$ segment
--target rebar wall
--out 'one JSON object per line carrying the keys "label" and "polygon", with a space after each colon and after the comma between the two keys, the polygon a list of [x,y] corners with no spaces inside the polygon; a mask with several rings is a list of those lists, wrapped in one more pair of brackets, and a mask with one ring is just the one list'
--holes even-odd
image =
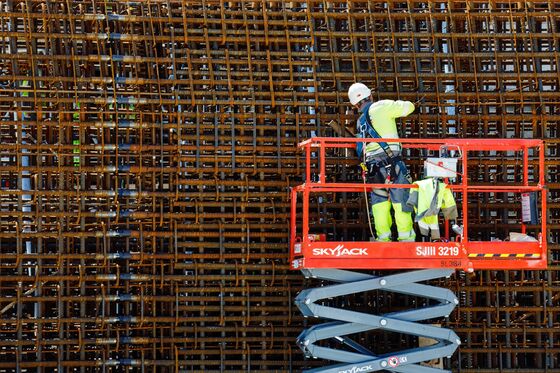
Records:
{"label": "rebar wall", "polygon": [[[336,136],[328,122],[353,125],[356,113],[347,113],[346,90],[356,80],[372,85],[375,98],[397,98],[418,101],[419,109],[403,122],[406,137],[529,137],[546,139],[548,153],[550,272],[484,271],[472,275],[458,274],[448,285],[461,296],[461,304],[448,322],[465,341],[451,367],[461,371],[560,372],[560,285],[557,271],[560,261],[560,184],[558,179],[560,116],[560,5],[554,1],[194,1],[159,0],[137,1],[0,0],[0,371],[138,371],[247,372],[298,371],[309,365],[293,342],[305,323],[291,303],[302,284],[301,274],[287,271],[289,186],[302,181],[303,169],[295,144],[311,135]],[[497,229],[517,207],[509,200],[481,199],[470,204],[482,236]],[[520,165],[484,162],[470,175],[482,182],[514,180]],[[328,207],[337,210],[343,225],[364,214],[360,196],[341,199]],[[384,340],[389,345],[400,344],[399,336]],[[316,214],[327,207],[317,201]],[[354,300],[368,305],[365,297]]]}

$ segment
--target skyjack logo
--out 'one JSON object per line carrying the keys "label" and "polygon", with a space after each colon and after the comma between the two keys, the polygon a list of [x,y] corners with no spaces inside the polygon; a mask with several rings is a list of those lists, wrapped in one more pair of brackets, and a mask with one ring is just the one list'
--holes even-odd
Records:
{"label": "skyjack logo", "polygon": [[367,248],[351,248],[353,249],[346,248],[342,245],[339,245],[334,248],[313,248],[313,256],[332,256],[336,257],[345,256],[368,256]]}
{"label": "skyjack logo", "polygon": [[337,373],[354,373],[367,372],[373,370],[373,366],[371,365],[367,365],[365,366],[360,367],[358,366],[354,366],[350,369],[337,371],[339,372]]}

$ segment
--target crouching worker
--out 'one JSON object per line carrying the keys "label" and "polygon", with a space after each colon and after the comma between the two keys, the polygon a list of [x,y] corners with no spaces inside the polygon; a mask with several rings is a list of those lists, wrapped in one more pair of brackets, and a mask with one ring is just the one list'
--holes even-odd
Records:
{"label": "crouching worker", "polygon": [[[395,119],[406,116],[413,112],[415,108],[413,102],[403,101],[383,100],[373,103],[370,89],[362,83],[354,83],[348,90],[349,102],[362,113],[357,123],[357,138],[374,138],[395,139],[399,138]],[[415,235],[411,214],[412,208],[406,204],[409,197],[409,189],[403,188],[392,188],[388,189],[374,189],[370,196],[370,200],[377,238],[377,241],[391,241],[391,229],[392,223],[391,204],[394,210],[399,241],[415,241]],[[407,169],[401,157],[401,146],[399,142],[377,143],[357,143],[357,154],[367,169],[368,183],[389,184],[410,184],[411,180]]]}

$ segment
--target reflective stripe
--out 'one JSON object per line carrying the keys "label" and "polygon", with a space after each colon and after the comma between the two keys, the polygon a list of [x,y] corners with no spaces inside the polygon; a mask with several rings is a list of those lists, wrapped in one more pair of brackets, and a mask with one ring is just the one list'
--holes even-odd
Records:
{"label": "reflective stripe", "polygon": [[485,258],[498,257],[503,258],[507,257],[512,258],[539,258],[542,256],[541,255],[537,253],[530,254],[509,253],[511,254],[497,253],[471,253],[467,255],[470,258]]}
{"label": "reflective stripe", "polygon": [[385,232],[387,233],[380,234],[378,233],[377,241],[388,241],[390,240],[391,232]]}
{"label": "reflective stripe", "polygon": [[425,236],[429,236],[433,239],[439,239],[440,237],[439,225],[437,223],[431,224],[427,224],[424,220],[420,220],[418,223],[421,235]]}
{"label": "reflective stripe", "polygon": [[[387,155],[385,151],[376,143],[368,143],[365,148],[365,152],[371,155],[376,157],[381,160],[387,159]],[[388,142],[389,147],[395,156],[401,155],[401,148],[400,143]],[[399,138],[392,136],[387,136],[383,138]]]}
{"label": "reflective stripe", "polygon": [[[387,198],[389,194],[386,189],[373,189],[371,198],[372,200],[372,204],[374,204],[387,201]],[[377,196],[382,197],[381,200],[377,200],[373,195]]]}
{"label": "reflective stripe", "polygon": [[407,242],[411,242],[414,241],[416,236],[414,230],[410,230],[412,231],[404,232],[400,232],[398,233],[398,237],[399,241]]}
{"label": "reflective stripe", "polygon": [[427,229],[439,229],[439,225],[437,224],[428,224],[421,220],[421,221],[418,222],[419,227],[421,227]]}
{"label": "reflective stripe", "polygon": [[413,236],[415,236],[415,233],[412,229],[411,231],[405,232],[399,232],[398,235],[399,239],[403,238],[407,238]]}

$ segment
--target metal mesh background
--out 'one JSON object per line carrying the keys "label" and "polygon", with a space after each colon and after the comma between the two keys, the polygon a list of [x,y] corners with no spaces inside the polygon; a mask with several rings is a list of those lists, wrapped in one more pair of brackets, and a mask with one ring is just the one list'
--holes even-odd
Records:
{"label": "metal mesh background", "polygon": [[[303,163],[295,144],[311,135],[334,136],[330,121],[351,126],[356,114],[347,111],[346,90],[356,80],[372,85],[375,98],[398,98],[418,102],[419,109],[403,122],[403,135],[414,137],[529,137],[546,139],[548,154],[550,271],[484,271],[471,275],[459,274],[448,283],[462,301],[449,323],[465,341],[452,366],[459,371],[560,372],[559,234],[560,186],[558,178],[560,115],[560,4],[554,1],[134,1],[0,0],[0,371],[64,371],[253,372],[296,371],[317,363],[306,361],[293,342],[305,323],[292,302],[303,281],[299,273],[287,271],[289,187],[302,181]],[[506,201],[483,199],[471,207],[480,213],[479,229],[493,230],[485,220],[516,208]],[[478,168],[480,181],[507,180],[519,170],[515,164],[484,164]],[[353,219],[363,213],[362,201],[345,197],[328,208],[343,207],[340,219]],[[400,345],[399,336],[386,336],[387,345]],[[327,207],[316,203],[315,214]],[[367,298],[354,299],[367,305]]]}

